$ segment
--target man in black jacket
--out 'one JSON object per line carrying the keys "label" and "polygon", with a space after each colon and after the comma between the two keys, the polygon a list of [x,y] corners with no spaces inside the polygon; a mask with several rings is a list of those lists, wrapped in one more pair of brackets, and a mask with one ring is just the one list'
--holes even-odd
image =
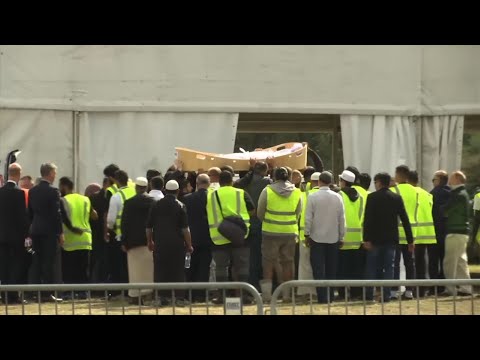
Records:
{"label": "man in black jacket", "polygon": [[[260,281],[263,277],[262,258],[262,223],[254,213],[250,219],[250,229],[247,241],[250,246],[249,283],[256,287],[260,291]],[[272,183],[271,179],[267,177],[268,171],[268,164],[262,161],[251,161],[251,165],[253,162],[253,170],[247,174],[244,178],[240,179],[234,186],[247,192],[250,196],[255,207],[258,207],[258,200],[264,188]],[[298,261],[296,263],[298,266]]]}
{"label": "man in black jacket", "polygon": [[[24,246],[24,242],[28,234],[28,222],[25,193],[16,185],[20,179],[21,169],[20,164],[14,163],[9,166],[8,170],[9,180],[0,190],[0,283],[5,285],[10,284],[18,284],[21,280],[22,271],[26,257],[26,252]],[[17,294],[10,292],[2,299],[4,303],[8,302],[9,304],[21,302]]]}
{"label": "man in black jacket", "polygon": [[446,171],[440,170],[434,173],[432,181],[434,187],[430,193],[433,195],[433,207],[432,212],[437,240],[438,268],[439,274],[438,278],[445,279],[443,267],[443,263],[445,252],[446,225],[447,219],[441,208],[446,205],[450,197],[451,188],[447,185],[448,181],[448,175]]}
{"label": "man in black jacket", "polygon": [[[192,240],[192,245],[195,250],[191,255],[191,264],[186,275],[187,282],[209,282],[210,266],[212,258],[212,240],[211,240],[206,210],[208,189],[210,185],[210,179],[208,175],[204,174],[199,174],[196,180],[196,185],[197,191],[185,196],[183,201],[186,206],[187,212],[188,224],[190,229]],[[195,290],[193,293],[193,301],[203,301],[205,297],[205,292],[201,290]]]}
{"label": "man in black jacket", "polygon": [[[364,247],[367,251],[366,279],[373,279],[377,278],[377,265],[383,270],[383,279],[388,280],[393,280],[393,273],[395,253],[395,248],[399,242],[398,219],[399,217],[405,230],[408,246],[408,251],[413,253],[414,249],[414,241],[410,223],[402,198],[388,189],[391,179],[390,175],[386,173],[380,173],[374,176],[375,187],[377,191],[368,195],[365,211],[363,234]],[[390,290],[388,287],[383,289],[383,298],[384,302],[390,302]],[[373,288],[366,288],[366,300],[373,301]]]}
{"label": "man in black jacket", "polygon": [[[42,178],[38,186],[33,187],[29,192],[29,212],[31,224],[31,234],[34,253],[34,261],[37,265],[38,276],[40,283],[47,284],[53,284],[55,271],[57,247],[59,243],[63,247],[64,237],[62,223],[62,216],[60,206],[60,193],[58,189],[52,186],[56,176],[57,170],[57,166],[52,163],[46,163],[41,165],[40,171]],[[53,296],[53,294],[49,294],[44,300],[56,301],[61,300]]]}
{"label": "man in black jacket", "polygon": [[104,233],[105,213],[107,210],[107,205],[105,199],[106,193],[106,189],[111,186],[110,181],[106,176],[103,181],[103,187],[97,192],[89,196],[92,208],[98,213],[98,219],[94,220],[90,219],[90,224],[92,232],[92,249],[90,263],[90,282],[95,283],[103,283],[107,282],[107,244],[104,239]]}
{"label": "man in black jacket", "polygon": [[[121,226],[122,234],[122,250],[127,253],[128,277],[130,283],[153,283],[153,275],[154,271],[153,264],[153,257],[147,246],[146,225],[147,218],[151,207],[155,200],[147,194],[148,179],[142,177],[138,177],[135,182],[136,195],[125,202],[122,214]],[[129,290],[129,296],[135,298],[150,294],[152,290]]]}

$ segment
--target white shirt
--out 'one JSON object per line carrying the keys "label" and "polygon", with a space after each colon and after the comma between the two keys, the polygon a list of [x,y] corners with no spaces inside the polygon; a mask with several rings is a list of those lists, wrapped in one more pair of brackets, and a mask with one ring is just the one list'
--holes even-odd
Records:
{"label": "white shirt", "polygon": [[318,243],[324,243],[333,244],[344,239],[345,231],[345,211],[342,196],[332,191],[327,187],[320,187],[320,190],[308,196],[305,219],[305,236],[310,236],[312,240]]}
{"label": "white shirt", "polygon": [[480,211],[480,196],[475,196],[474,199],[474,204],[473,209],[476,211]]}
{"label": "white shirt", "polygon": [[220,184],[217,182],[212,182],[209,187],[209,189],[216,190],[218,190],[220,188]]}
{"label": "white shirt", "polygon": [[163,191],[154,189],[150,191],[148,195],[153,198],[157,201],[162,199],[164,196]]}
{"label": "white shirt", "polygon": [[110,199],[109,208],[107,216],[107,227],[112,230],[114,228],[117,216],[120,211],[122,211],[123,207],[123,202],[122,204],[121,196],[119,192],[116,192]]}

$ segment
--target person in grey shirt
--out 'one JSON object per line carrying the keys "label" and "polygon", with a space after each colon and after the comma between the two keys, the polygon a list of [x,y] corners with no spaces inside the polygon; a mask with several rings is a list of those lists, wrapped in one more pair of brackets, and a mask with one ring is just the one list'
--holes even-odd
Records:
{"label": "person in grey shirt", "polygon": [[[330,190],[329,185],[333,182],[333,177],[331,173],[326,171],[321,173],[319,180],[319,191],[308,196],[305,218],[305,233],[306,245],[311,248],[310,257],[314,280],[332,280],[336,278],[339,247],[340,249],[343,245],[343,241],[345,232],[345,214],[342,196]],[[317,288],[318,303],[329,303],[334,299],[333,286],[327,294],[327,287]]]}

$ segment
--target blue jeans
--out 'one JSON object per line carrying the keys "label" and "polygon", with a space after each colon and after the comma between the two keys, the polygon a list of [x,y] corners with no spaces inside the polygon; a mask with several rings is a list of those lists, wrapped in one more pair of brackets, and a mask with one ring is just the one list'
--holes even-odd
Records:
{"label": "blue jeans", "polygon": [[[395,245],[389,245],[375,246],[369,251],[367,251],[366,268],[365,279],[371,280],[380,279],[378,270],[379,268],[383,270],[383,280],[392,280],[394,273]],[[383,292],[383,297],[384,301],[390,301],[390,287],[384,287]],[[366,300],[373,300],[373,287],[366,287]]]}
{"label": "blue jeans", "polygon": [[[330,244],[313,242],[311,246],[310,258],[313,275],[314,280],[336,280],[339,250],[339,243]],[[334,287],[329,287],[329,294],[326,287],[318,287],[317,290],[318,303],[326,303],[334,300]]]}

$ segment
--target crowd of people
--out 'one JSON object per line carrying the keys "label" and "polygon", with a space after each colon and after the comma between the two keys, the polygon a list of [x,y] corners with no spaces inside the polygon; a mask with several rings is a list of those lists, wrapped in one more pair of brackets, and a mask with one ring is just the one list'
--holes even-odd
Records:
{"label": "crowd of people", "polygon": [[[465,188],[466,176],[459,170],[449,175],[440,169],[433,176],[434,188],[430,193],[418,186],[418,173],[404,165],[397,166],[393,179],[388,173],[377,173],[373,179],[375,191],[370,193],[371,177],[352,166],[347,167],[336,181],[330,171],[317,172],[313,167],[292,169],[261,161],[251,161],[251,169],[236,180],[233,169],[228,166],[188,173],[173,164],[165,173],[152,169],[144,176],[130,179],[129,174],[113,163],[105,167],[103,183],[89,185],[82,194],[74,192],[75,184],[70,177],[60,177],[58,190],[54,185],[58,168],[52,163],[41,164],[40,177],[34,186],[31,176],[23,176],[20,163],[11,164],[8,169],[8,180],[0,189],[0,284],[53,284],[241,281],[250,283],[260,291],[264,301],[269,301],[276,285],[289,280],[332,279],[399,279],[402,257],[407,279],[470,279],[466,251],[470,233],[477,234],[480,217],[480,195],[475,200],[475,222],[472,230],[469,223],[469,199]],[[375,300],[374,288],[367,288],[364,295],[361,288],[315,288],[301,287],[296,290],[299,297],[315,297],[319,303],[328,303],[338,298]],[[408,286],[403,293],[398,289],[383,289],[383,301],[429,296],[435,289],[421,286],[418,293]],[[33,293],[21,298],[18,293],[10,292],[2,296],[2,302],[19,303],[37,299]],[[152,290],[129,290],[128,294],[134,303],[152,299]],[[471,286],[440,288],[443,295],[471,295]],[[43,293],[41,301],[61,301],[71,299],[72,293],[63,294]],[[171,291],[162,291],[155,300],[157,306],[172,304]],[[176,306],[184,306],[189,298],[181,291],[175,291]],[[205,291],[194,291],[192,301],[205,302]],[[211,301],[223,304],[223,292],[218,292]],[[284,302],[291,301],[291,290],[281,294]],[[74,292],[73,297],[87,298],[86,292]],[[121,292],[111,292],[108,297],[121,297]],[[244,295],[243,302],[252,301]]]}

